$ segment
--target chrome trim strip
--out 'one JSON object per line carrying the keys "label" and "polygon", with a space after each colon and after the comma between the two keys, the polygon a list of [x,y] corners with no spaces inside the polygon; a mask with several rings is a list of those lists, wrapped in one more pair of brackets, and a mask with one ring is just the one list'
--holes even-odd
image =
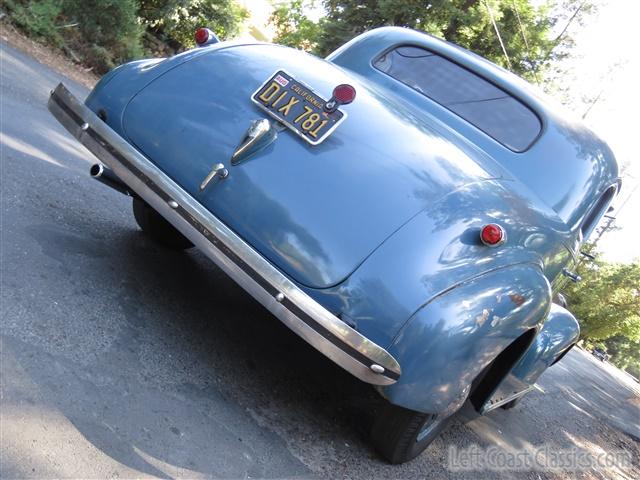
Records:
{"label": "chrome trim strip", "polygon": [[534,384],[519,392],[517,392],[511,395],[493,403],[489,399],[483,406],[480,412],[483,415],[508,403],[511,401],[521,397],[533,390],[533,389],[538,387]]}
{"label": "chrome trim strip", "polygon": [[326,356],[361,380],[376,385],[389,385],[395,383],[401,374],[400,365],[389,353],[347,325],[311,298],[192,197],[71,94],[62,83],[51,94],[48,105],[50,111],[66,129],[115,173],[118,177],[173,225],[233,279],[292,330]]}

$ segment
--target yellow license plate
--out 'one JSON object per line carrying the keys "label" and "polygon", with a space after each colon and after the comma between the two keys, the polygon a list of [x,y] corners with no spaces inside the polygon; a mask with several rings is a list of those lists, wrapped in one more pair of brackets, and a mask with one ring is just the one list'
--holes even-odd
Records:
{"label": "yellow license plate", "polygon": [[271,116],[285,125],[299,136],[313,145],[318,145],[328,137],[346,117],[346,113],[339,110],[327,111],[326,107],[327,101],[315,93],[306,85],[296,80],[284,71],[279,70],[253,94],[252,101]]}

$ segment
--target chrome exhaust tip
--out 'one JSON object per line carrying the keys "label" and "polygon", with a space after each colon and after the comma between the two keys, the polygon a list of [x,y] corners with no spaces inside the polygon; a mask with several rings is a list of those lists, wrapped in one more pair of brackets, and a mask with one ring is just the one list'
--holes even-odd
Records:
{"label": "chrome exhaust tip", "polygon": [[113,171],[106,166],[100,163],[96,163],[90,167],[89,173],[91,177],[97,180],[107,186],[125,195],[132,197],[137,197],[136,193],[131,190],[126,184],[119,179]]}
{"label": "chrome exhaust tip", "polygon": [[105,170],[105,166],[99,163],[96,163],[90,167],[89,173],[92,178],[96,178],[96,179],[102,176]]}

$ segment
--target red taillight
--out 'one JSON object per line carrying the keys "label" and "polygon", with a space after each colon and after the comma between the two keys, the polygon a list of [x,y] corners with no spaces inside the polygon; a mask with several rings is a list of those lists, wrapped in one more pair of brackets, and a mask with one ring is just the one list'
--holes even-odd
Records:
{"label": "red taillight", "polygon": [[350,85],[346,84],[341,84],[336,87],[333,91],[333,97],[341,104],[349,104],[355,99],[356,95],[356,91],[354,87]]}
{"label": "red taillight", "polygon": [[209,39],[209,31],[208,29],[203,27],[196,30],[194,37],[197,44],[200,45],[206,43]]}
{"label": "red taillight", "polygon": [[497,246],[501,244],[505,241],[505,231],[500,225],[496,224],[488,224],[483,226],[480,233],[480,236],[482,243],[488,246]]}

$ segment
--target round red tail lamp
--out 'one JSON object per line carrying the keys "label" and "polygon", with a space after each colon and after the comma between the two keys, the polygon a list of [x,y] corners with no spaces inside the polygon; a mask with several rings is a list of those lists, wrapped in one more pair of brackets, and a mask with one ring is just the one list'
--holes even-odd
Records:
{"label": "round red tail lamp", "polygon": [[481,229],[480,234],[480,238],[483,244],[491,247],[495,247],[502,244],[506,239],[506,234],[504,229],[500,225],[493,223],[485,225]]}
{"label": "round red tail lamp", "polygon": [[201,45],[205,43],[209,40],[209,29],[203,27],[198,29],[197,29],[194,36],[195,40],[198,45]]}
{"label": "round red tail lamp", "polygon": [[352,103],[356,96],[356,91],[354,87],[348,84],[341,84],[334,88],[333,93],[333,98],[340,104],[347,104]]}

